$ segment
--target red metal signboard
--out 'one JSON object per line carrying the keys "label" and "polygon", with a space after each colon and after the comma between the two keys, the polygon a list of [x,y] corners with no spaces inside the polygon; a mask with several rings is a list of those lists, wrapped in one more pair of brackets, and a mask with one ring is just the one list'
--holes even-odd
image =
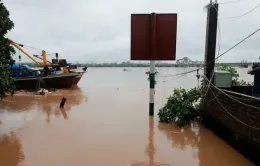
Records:
{"label": "red metal signboard", "polygon": [[132,14],[131,17],[131,60],[175,60],[176,56],[176,45],[177,23],[177,14],[157,14],[154,13],[150,14]]}

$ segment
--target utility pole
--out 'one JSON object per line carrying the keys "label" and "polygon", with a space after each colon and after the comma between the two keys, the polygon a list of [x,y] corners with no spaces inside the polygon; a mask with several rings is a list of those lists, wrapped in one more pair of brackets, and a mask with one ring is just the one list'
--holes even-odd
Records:
{"label": "utility pole", "polygon": [[213,75],[215,64],[215,58],[216,44],[217,34],[218,16],[218,5],[217,1],[214,3],[211,1],[209,5],[207,5],[207,23],[206,36],[205,61],[204,74],[207,78],[207,79],[212,81],[211,78],[212,73]]}

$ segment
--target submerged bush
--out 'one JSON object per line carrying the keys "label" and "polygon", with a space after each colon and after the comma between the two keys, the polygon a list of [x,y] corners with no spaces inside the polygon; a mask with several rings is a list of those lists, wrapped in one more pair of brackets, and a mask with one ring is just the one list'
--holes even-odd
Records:
{"label": "submerged bush", "polygon": [[174,123],[181,127],[186,126],[184,125],[188,124],[201,114],[199,110],[200,103],[201,97],[200,89],[198,88],[193,88],[189,90],[184,89],[182,88],[178,88],[180,89],[175,89],[173,90],[173,94],[169,97],[167,102],[165,106],[164,107],[160,109],[158,114],[160,122],[170,123]]}

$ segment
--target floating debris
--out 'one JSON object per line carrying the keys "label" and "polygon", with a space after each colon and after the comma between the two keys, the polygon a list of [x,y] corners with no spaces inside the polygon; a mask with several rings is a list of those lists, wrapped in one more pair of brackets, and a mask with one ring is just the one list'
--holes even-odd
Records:
{"label": "floating debris", "polygon": [[36,91],[36,94],[39,95],[44,95],[49,92],[47,89],[41,88],[40,90]]}

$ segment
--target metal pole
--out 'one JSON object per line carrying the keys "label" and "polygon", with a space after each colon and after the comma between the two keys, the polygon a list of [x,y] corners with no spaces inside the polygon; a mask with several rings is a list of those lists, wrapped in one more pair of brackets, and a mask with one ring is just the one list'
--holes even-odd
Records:
{"label": "metal pole", "polygon": [[156,15],[157,14],[153,13],[151,15],[151,47],[151,53],[150,70],[150,76],[149,74],[150,81],[150,93],[149,110],[149,114],[150,116],[154,116],[154,103],[155,85],[155,68],[156,50]]}
{"label": "metal pole", "polygon": [[154,102],[155,86],[155,61],[150,61],[150,76],[149,74],[150,80],[150,93],[149,108],[149,115],[152,116],[154,115]]}

